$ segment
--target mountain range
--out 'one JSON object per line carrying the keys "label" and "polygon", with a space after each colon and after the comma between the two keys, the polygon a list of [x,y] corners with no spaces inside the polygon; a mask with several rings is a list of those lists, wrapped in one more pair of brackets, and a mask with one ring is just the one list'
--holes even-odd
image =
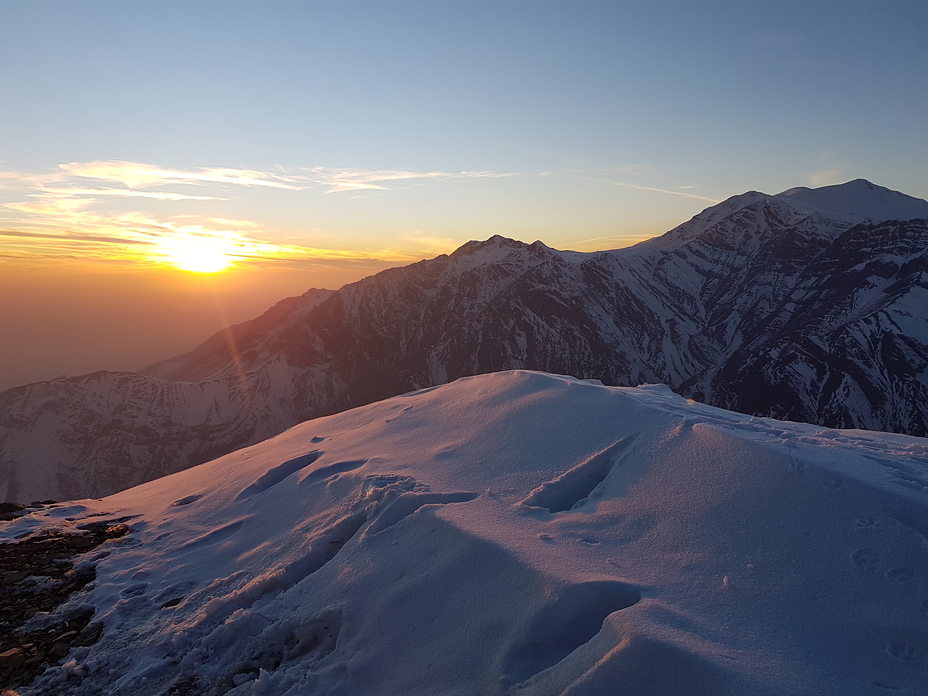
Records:
{"label": "mountain range", "polygon": [[834,428],[858,428],[928,435],[928,202],[859,179],[839,186],[791,189],[775,196],[750,191],[713,206],[665,235],[626,249],[589,253],[563,251],[498,237],[467,243],[453,253],[381,273],[335,291],[315,290],[280,302],[261,317],[229,328],[190,352],[130,374],[106,372],[19,387],[0,394],[0,498],[15,500],[100,496],[197,464],[279,433],[299,422],[470,375],[523,368],[601,380],[606,385],[664,384],[683,396],[746,414],[801,421]]}

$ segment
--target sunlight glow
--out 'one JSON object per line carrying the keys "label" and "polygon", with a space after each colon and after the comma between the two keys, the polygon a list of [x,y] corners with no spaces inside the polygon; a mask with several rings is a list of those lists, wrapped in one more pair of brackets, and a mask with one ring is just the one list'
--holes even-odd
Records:
{"label": "sunlight glow", "polygon": [[205,236],[185,235],[166,240],[159,251],[171,264],[180,269],[192,272],[203,273],[214,273],[229,269],[233,266],[237,249],[235,245],[225,238]]}

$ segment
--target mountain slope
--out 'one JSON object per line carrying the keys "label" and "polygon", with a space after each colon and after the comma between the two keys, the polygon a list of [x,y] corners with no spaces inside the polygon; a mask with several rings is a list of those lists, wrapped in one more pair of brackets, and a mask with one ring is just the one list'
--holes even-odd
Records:
{"label": "mountain slope", "polygon": [[800,274],[788,302],[771,315],[764,330],[756,330],[720,370],[713,384],[713,403],[740,411],[767,414],[808,422],[826,422],[831,426],[897,430],[925,436],[928,431],[928,251],[928,222],[921,220],[855,226],[843,234]]}
{"label": "mountain slope", "polygon": [[928,448],[924,439],[860,431],[835,431],[735,414],[685,400],[664,387],[618,388],[537,373],[507,372],[469,378],[302,424],[274,439],[112,497],[43,508],[0,527],[0,539],[9,544],[54,531],[64,536],[124,521],[133,531],[76,561],[97,579],[60,611],[34,620],[44,626],[80,607],[102,626],[100,641],[63,656],[20,694],[257,694],[446,695],[599,696],[620,691],[631,696],[805,696],[869,696],[876,693],[923,693],[928,665]]}
{"label": "mountain slope", "polygon": [[[0,395],[0,498],[35,499],[105,494],[253,442],[303,420],[472,374],[523,367],[617,384],[665,383],[683,395],[743,412],[837,426],[928,434],[928,305],[925,301],[928,203],[860,180],[842,186],[791,190],[775,196],[750,191],[711,208],[663,236],[627,249],[586,254],[553,250],[539,242],[529,245],[499,237],[466,244],[452,254],[383,272],[335,292],[315,291],[283,302],[259,319],[234,327],[186,355],[148,368],[147,376],[102,374],[26,387]],[[119,431],[134,447],[91,448],[100,431]],[[119,413],[125,406],[135,414],[129,423]],[[143,395],[164,392],[172,397],[153,399]]]}
{"label": "mountain slope", "polygon": [[276,344],[279,336],[291,331],[307,318],[310,312],[332,294],[332,290],[312,289],[298,297],[285,298],[259,317],[253,320],[234,325],[216,334],[190,352],[152,365],[142,369],[140,373],[167,380],[192,382],[219,379],[232,376],[240,378],[244,374],[260,368],[268,361],[265,356],[277,353]]}

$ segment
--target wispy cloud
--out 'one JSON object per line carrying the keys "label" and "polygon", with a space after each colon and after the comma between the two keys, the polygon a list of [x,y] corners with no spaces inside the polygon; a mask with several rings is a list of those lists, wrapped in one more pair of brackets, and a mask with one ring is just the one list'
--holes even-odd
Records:
{"label": "wispy cloud", "polygon": [[294,178],[326,187],[328,193],[346,192],[367,190],[384,191],[391,189],[391,184],[414,180],[466,181],[476,179],[511,177],[517,174],[486,171],[465,171],[454,173],[437,171],[419,172],[404,170],[367,170],[361,169],[316,167]]}
{"label": "wispy cloud", "polygon": [[[164,200],[225,200],[220,197],[171,192],[152,192],[139,190],[175,185],[233,185],[247,187],[265,187],[299,191],[310,187],[321,186],[331,192],[367,190],[389,191],[392,184],[402,182],[436,180],[457,182],[517,176],[512,172],[476,171],[444,172],[391,169],[372,170],[357,168],[314,167],[285,173],[231,168],[199,168],[187,170],[167,168],[149,164],[124,161],[96,161],[83,163],[75,162],[58,165],[55,170],[42,173],[0,170],[0,188],[30,187],[50,193],[78,195],[100,195],[150,198]],[[121,184],[127,188],[90,186],[94,182]]]}
{"label": "wispy cloud", "polygon": [[[390,190],[391,184],[416,180],[466,181],[476,179],[510,177],[517,174],[510,172],[475,171],[445,172],[441,171],[377,170],[349,168],[315,167],[286,173],[230,168],[199,168],[187,170],[167,168],[149,164],[124,161],[95,161],[83,163],[74,162],[58,165],[57,171],[44,174],[21,172],[0,172],[0,180],[46,185],[64,181],[88,180],[123,184],[130,191],[180,184],[201,186],[213,184],[266,187],[298,191],[311,186],[323,186],[330,192],[369,190]],[[185,198],[163,198],[167,200],[196,199],[195,195]],[[110,189],[110,195],[133,195],[115,193]],[[179,194],[156,194],[161,195],[183,195]]]}
{"label": "wispy cloud", "polygon": [[27,185],[40,186],[47,183],[55,182],[59,182],[64,178],[57,174],[47,174],[17,171],[8,171],[0,170],[0,189],[4,188],[8,189],[21,187]]}
{"label": "wispy cloud", "polygon": [[[287,242],[270,242],[273,232],[258,221],[223,215],[220,205],[246,196],[235,193],[234,187],[276,189],[299,197],[341,192],[384,192],[429,181],[457,183],[515,175],[489,171],[452,172],[318,167],[288,171],[264,171],[229,168],[169,168],[145,163],[114,161],[68,162],[45,172],[0,171],[0,241],[0,257],[11,257],[113,259],[146,264],[159,263],[159,252],[183,242],[222,241],[231,257],[250,264],[328,260],[376,260],[402,263],[420,259],[419,253],[438,249],[442,252],[454,246],[456,241],[417,233],[394,241],[405,244],[404,250],[391,247],[363,250],[325,249]],[[191,213],[207,202],[216,204],[208,215]]]}
{"label": "wispy cloud", "polygon": [[34,196],[34,200],[12,202],[4,204],[5,208],[29,214],[33,219],[44,220],[60,220],[65,219],[78,224],[86,215],[85,211],[94,202],[88,199],[51,196]]}
{"label": "wispy cloud", "polygon": [[[588,167],[576,168],[567,168],[565,172],[589,181],[604,183],[614,186],[628,189],[686,198],[714,203],[719,203],[720,199],[694,193],[698,187],[690,184],[682,184],[670,187],[667,180],[672,178],[658,168],[640,165],[612,166],[598,166],[590,162]],[[657,181],[658,185],[648,185],[644,183],[631,183],[629,179],[645,180],[651,182]]]}
{"label": "wispy cloud", "polygon": [[145,241],[138,239],[133,239],[117,235],[110,236],[102,235],[82,234],[70,232],[38,231],[9,228],[0,228],[0,237],[30,239],[54,240],[72,242],[97,242],[105,244],[141,244]]}
{"label": "wispy cloud", "polygon": [[154,187],[174,183],[199,185],[208,184],[230,184],[244,186],[259,186],[295,190],[302,188],[294,178],[284,175],[253,170],[228,168],[201,168],[190,170],[169,169],[147,164],[122,161],[96,161],[85,163],[71,163],[59,165],[59,169],[72,177],[122,183],[132,189]]}
{"label": "wispy cloud", "polygon": [[667,189],[655,187],[645,186],[616,181],[603,179],[604,182],[619,187],[676,196],[716,203],[722,202],[720,200],[680,190]]}
{"label": "wispy cloud", "polygon": [[221,218],[209,218],[209,222],[222,226],[240,229],[262,229],[261,225],[255,222],[246,220]]}
{"label": "wispy cloud", "polygon": [[144,198],[153,200],[172,201],[184,201],[229,200],[229,197],[206,196],[167,192],[150,192],[131,189],[101,188],[55,188],[47,187],[43,190],[47,195],[60,196],[92,197],[105,196],[128,198]]}

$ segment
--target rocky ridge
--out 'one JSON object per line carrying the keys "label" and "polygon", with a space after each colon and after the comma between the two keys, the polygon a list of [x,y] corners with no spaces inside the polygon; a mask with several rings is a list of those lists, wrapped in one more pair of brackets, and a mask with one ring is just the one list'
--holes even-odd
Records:
{"label": "rocky ridge", "polygon": [[680,394],[740,412],[822,424],[928,435],[928,202],[858,180],[840,186],[790,190],[775,196],[751,191],[712,207],[665,235],[627,249],[590,253],[567,252],[499,237],[466,244],[453,253],[381,273],[333,292],[316,290],[280,303],[259,319],[230,328],[188,354],[147,368],[144,374],[106,373],[21,387],[0,395],[0,499],[102,495],[187,467],[266,438],[301,421],[474,374],[524,368],[599,380],[609,385],[666,384]]}

